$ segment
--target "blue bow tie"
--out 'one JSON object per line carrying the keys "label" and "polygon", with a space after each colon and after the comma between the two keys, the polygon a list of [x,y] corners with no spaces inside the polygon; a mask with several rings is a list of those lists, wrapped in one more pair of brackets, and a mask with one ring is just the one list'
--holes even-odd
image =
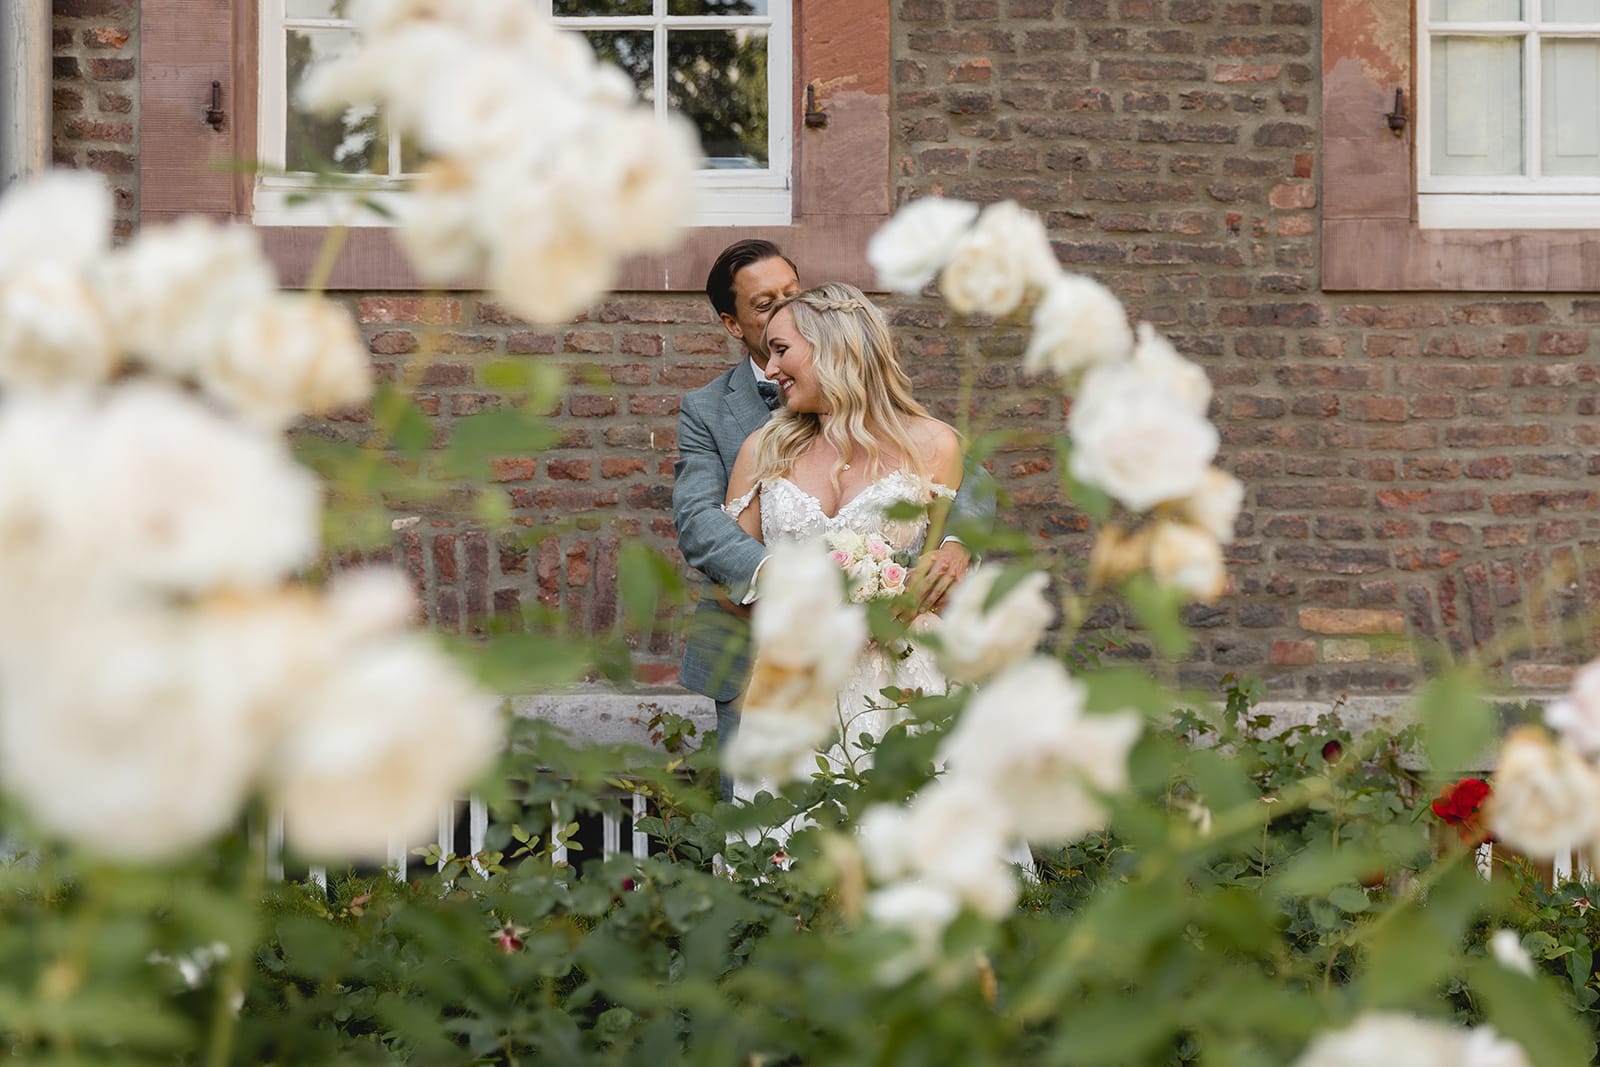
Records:
{"label": "blue bow tie", "polygon": [[776,383],[769,380],[757,379],[756,385],[762,399],[769,410],[776,410],[780,405],[780,390]]}

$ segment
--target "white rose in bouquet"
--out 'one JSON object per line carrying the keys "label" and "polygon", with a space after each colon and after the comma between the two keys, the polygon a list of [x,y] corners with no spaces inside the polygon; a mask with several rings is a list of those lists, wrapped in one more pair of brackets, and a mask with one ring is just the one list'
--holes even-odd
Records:
{"label": "white rose in bouquet", "polygon": [[1023,302],[1030,290],[1039,290],[1051,283],[1060,272],[1046,232],[1037,215],[1009,200],[985,207],[975,224],[962,236],[940,277],[940,286],[949,307],[962,314],[982,313],[999,316],[1009,313]]}
{"label": "white rose in bouquet", "polygon": [[1073,274],[1062,274],[1050,283],[1033,314],[1031,336],[1023,360],[1024,369],[1032,374],[1049,370],[1066,379],[1090,366],[1126,360],[1133,348],[1133,334],[1120,300],[1107,288],[1091,278]]}
{"label": "white rose in bouquet", "polygon": [[919,293],[949,259],[978,212],[977,206],[968,202],[927,196],[904,205],[868,242],[867,257],[882,285],[893,292]]}
{"label": "white rose in bouquet", "polygon": [[937,630],[940,637],[939,661],[947,676],[954,682],[980,682],[1035,652],[1056,612],[1044,595],[1049,579],[1044,572],[1031,572],[1020,580],[995,604],[985,607],[1002,570],[992,567],[973,568],[951,595]]}
{"label": "white rose in bouquet", "polygon": [[1547,860],[1571,848],[1589,845],[1600,835],[1600,776],[1571,746],[1553,741],[1538,728],[1524,727],[1511,732],[1501,750],[1494,777],[1494,791],[1488,805],[1488,827],[1494,835],[1535,860]]}

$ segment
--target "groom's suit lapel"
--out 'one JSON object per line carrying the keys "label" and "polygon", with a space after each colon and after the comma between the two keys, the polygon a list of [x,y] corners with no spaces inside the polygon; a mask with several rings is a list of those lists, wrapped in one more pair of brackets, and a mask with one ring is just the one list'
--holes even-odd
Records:
{"label": "groom's suit lapel", "polygon": [[767,422],[771,414],[756,387],[754,374],[748,360],[734,368],[728,379],[728,387],[724,395],[724,403],[729,419],[737,431],[737,439],[718,441],[730,470],[745,439]]}

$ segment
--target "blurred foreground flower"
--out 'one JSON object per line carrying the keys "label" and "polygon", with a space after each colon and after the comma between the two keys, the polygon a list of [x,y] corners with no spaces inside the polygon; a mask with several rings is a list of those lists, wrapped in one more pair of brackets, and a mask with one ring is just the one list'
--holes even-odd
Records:
{"label": "blurred foreground flower", "polygon": [[1348,1028],[1317,1037],[1292,1067],[1371,1067],[1376,1064],[1393,1064],[1408,1067],[1530,1067],[1521,1047],[1499,1036],[1492,1028],[1485,1026],[1469,1029],[1446,1022],[1397,1013],[1370,1013],[1359,1018]]}
{"label": "blurred foreground flower", "polygon": [[781,783],[801,775],[808,756],[830,738],[839,725],[837,699],[867,641],[864,609],[847,601],[839,569],[824,546],[819,542],[778,545],[762,569],[752,625],[754,668],[743,703],[739,729],[725,754],[725,767],[734,775],[771,778]]}
{"label": "blurred foreground flower", "polygon": [[1575,847],[1590,847],[1600,833],[1600,776],[1569,744],[1554,742],[1537,727],[1521,727],[1510,734],[1500,752],[1495,775],[1495,789],[1488,808],[1488,827],[1498,838],[1536,860],[1548,860]]}
{"label": "blurred foreground flower", "polygon": [[910,202],[873,236],[868,254],[882,284],[896,291],[916,292],[937,272],[945,300],[957,313],[1009,314],[1030,299],[1036,300],[1022,369],[1030,373],[1053,372],[1074,395],[1069,415],[1071,476],[1103,492],[1136,517],[1160,507],[1166,520],[1158,530],[1107,527],[1096,545],[1091,571],[1097,585],[1121,580],[1141,571],[1192,599],[1213,600],[1227,587],[1221,545],[1231,542],[1244,491],[1234,478],[1211,466],[1221,439],[1207,418],[1212,386],[1204,369],[1185,358],[1146,322],[1131,331],[1125,309],[1112,291],[1090,277],[1061,271],[1040,218],[1008,200],[978,210],[975,204],[934,197]]}
{"label": "blurred foreground flower", "polygon": [[1561,735],[1580,752],[1590,757],[1600,755],[1600,659],[1589,663],[1575,672],[1569,691],[1563,698],[1548,705],[1543,713],[1546,724]]}
{"label": "blurred foreground flower", "polygon": [[350,7],[361,40],[354,50],[314,69],[304,89],[308,105],[337,113],[354,104],[375,105],[428,157],[415,193],[400,219],[399,236],[420,275],[438,284],[479,275],[514,312],[541,323],[568,320],[608,290],[623,256],[668,248],[691,208],[699,152],[691,126],[678,115],[660,122],[647,107],[636,106],[633,86],[618,69],[598,62],[582,36],[554,28],[524,0],[476,0],[472,3],[366,2]]}
{"label": "blurred foreground flower", "polygon": [[1032,653],[1042,640],[1055,613],[1044,595],[1049,576],[1042,572],[1031,572],[1021,578],[993,604],[988,603],[1002,572],[998,567],[975,567],[952,593],[937,631],[940,638],[939,661],[948,678],[955,682],[980,682]]}
{"label": "blurred foreground flower", "polygon": [[162,859],[195,847],[234,824],[250,795],[273,794],[285,808],[291,845],[322,857],[382,858],[394,842],[432,830],[439,807],[453,799],[499,749],[498,699],[479,691],[426,640],[406,631],[417,612],[410,583],[396,571],[335,580],[324,595],[293,581],[319,554],[321,488],[277,433],[294,418],[365,400],[372,385],[368,357],[347,311],[314,295],[282,295],[252,233],[195,220],[147,229],[125,248],[106,252],[111,206],[99,179],[57,173],[14,187],[0,202],[0,238],[33,253],[24,258],[0,247],[0,769],[0,782],[46,831],[103,854],[124,859]]}

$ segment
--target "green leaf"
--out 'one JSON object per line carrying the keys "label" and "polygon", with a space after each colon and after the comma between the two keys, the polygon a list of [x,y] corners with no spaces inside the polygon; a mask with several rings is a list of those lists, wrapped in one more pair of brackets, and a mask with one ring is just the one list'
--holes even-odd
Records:
{"label": "green leaf", "polygon": [[1553,984],[1542,978],[1532,978],[1513,972],[1491,960],[1478,960],[1469,967],[1468,976],[1471,987],[1480,994],[1485,1004],[1487,1021],[1503,1036],[1521,1045],[1533,1067],[1565,1067],[1589,1062],[1594,1051],[1594,1034],[1574,1018]]}
{"label": "green leaf", "polygon": [[1432,777],[1438,781],[1445,781],[1483,770],[1489,755],[1487,751],[1495,732],[1495,719],[1491,708],[1474,682],[1463,671],[1453,671],[1431,681],[1422,692],[1420,708],[1423,725],[1422,738]]}
{"label": "green leaf", "polygon": [[1357,887],[1349,886],[1341,886],[1331,891],[1328,895],[1328,900],[1343,911],[1352,914],[1362,913],[1370,909],[1372,903],[1366,892]]}
{"label": "green leaf", "polygon": [[1157,585],[1148,574],[1140,573],[1132,576],[1123,583],[1122,593],[1141,625],[1148,632],[1158,651],[1167,658],[1181,657],[1189,648],[1190,638],[1181,616],[1185,600],[1181,593]]}

